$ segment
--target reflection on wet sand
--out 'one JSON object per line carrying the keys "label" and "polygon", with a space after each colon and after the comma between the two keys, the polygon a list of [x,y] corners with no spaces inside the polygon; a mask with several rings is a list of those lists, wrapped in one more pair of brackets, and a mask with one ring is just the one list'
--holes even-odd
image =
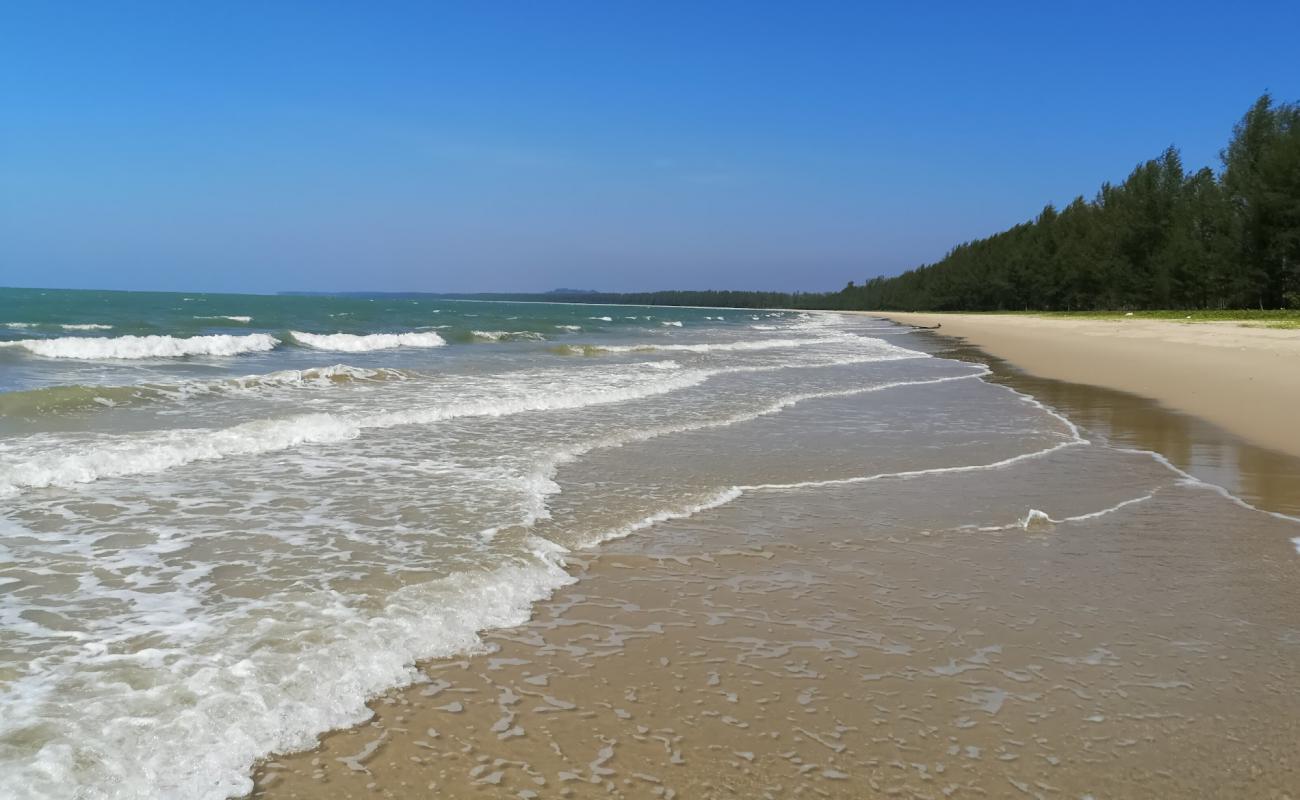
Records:
{"label": "reflection on wet sand", "polygon": [[1209,422],[1165,408],[1153,400],[1118,391],[1032,376],[976,348],[922,331],[911,344],[945,358],[988,364],[993,373],[990,379],[1034,396],[1067,414],[1073,421],[1115,445],[1150,450],[1162,454],[1174,464],[1204,480],[1215,483],[1259,507],[1300,516],[1300,459],[1251,444]]}

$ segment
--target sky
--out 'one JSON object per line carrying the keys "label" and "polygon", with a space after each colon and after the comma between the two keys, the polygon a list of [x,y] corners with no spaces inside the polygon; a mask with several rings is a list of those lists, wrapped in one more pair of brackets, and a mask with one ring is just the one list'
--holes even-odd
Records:
{"label": "sky", "polygon": [[679,288],[829,289],[937,260],[954,245],[1032,218],[1048,202],[1064,204],[1176,144],[1189,167],[1214,166],[1237,118],[1267,89],[1280,101],[1300,101],[1300,3],[1090,2],[978,3],[542,1],[518,2],[43,2],[0,2],[0,286],[220,291],[540,291],[561,287],[616,291]]}

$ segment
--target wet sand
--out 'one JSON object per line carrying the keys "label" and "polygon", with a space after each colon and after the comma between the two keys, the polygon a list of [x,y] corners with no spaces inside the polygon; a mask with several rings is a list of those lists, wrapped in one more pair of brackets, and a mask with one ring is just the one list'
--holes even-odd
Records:
{"label": "wet sand", "polygon": [[[569,560],[578,581],[539,606],[530,624],[485,634],[483,653],[422,664],[423,682],[378,698],[371,723],[328,735],[317,750],[270,760],[258,769],[255,796],[271,798],[422,797],[1295,797],[1300,775],[1300,597],[1290,524],[1224,501],[1205,510],[1203,488],[1172,481],[1150,500],[1094,522],[993,526],[1012,499],[1038,493],[1073,514],[1115,500],[1072,480],[1076,452],[1021,464],[993,483],[973,472],[748,498],[615,541]],[[1040,397],[1077,421],[1092,439],[1154,449],[1193,474],[1220,482],[1262,507],[1288,512],[1300,508],[1300,470],[1295,459],[1242,442],[1221,429],[1131,395],[1029,376],[935,337],[928,345],[946,355],[991,361],[995,380]],[[1135,454],[1124,468],[1150,470],[1150,458]]]}
{"label": "wet sand", "polygon": [[960,338],[1042,377],[1096,385],[1149,397],[1173,409],[1200,416],[1262,446],[1300,456],[1300,432],[1295,410],[1300,393],[1300,330],[1251,327],[1230,323],[1186,323],[1148,319],[1104,320],[1037,317],[1024,315],[869,312],[869,316],[887,318],[904,324],[924,326],[942,325],[943,334]]}

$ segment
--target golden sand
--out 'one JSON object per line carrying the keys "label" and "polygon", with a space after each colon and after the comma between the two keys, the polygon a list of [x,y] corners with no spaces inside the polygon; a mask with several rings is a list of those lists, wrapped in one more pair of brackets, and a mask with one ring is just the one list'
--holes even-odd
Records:
{"label": "golden sand", "polygon": [[987,314],[921,314],[869,312],[901,323],[925,326],[942,325],[940,333],[962,339],[1033,374],[1054,379],[1095,385],[1132,393],[1156,400],[1169,408],[1196,415],[1261,445],[1300,457],[1300,424],[1296,423],[1300,404],[1300,330],[1259,328],[1223,323],[1195,323],[1141,319],[1105,320]]}

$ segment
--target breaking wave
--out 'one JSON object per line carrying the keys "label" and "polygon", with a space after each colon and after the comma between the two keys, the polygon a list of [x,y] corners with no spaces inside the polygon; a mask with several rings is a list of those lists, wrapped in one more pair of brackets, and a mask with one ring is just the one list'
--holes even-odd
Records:
{"label": "breaking wave", "polygon": [[62,413],[172,401],[181,401],[197,397],[241,393],[257,393],[269,390],[302,387],[324,387],[366,382],[406,380],[411,373],[395,369],[368,369],[339,364],[327,367],[291,370],[208,381],[192,381],[174,384],[103,385],[58,385],[22,391],[0,393],[0,417],[33,417],[49,413]]}
{"label": "breaking wave", "polygon": [[491,342],[508,341],[541,341],[545,338],[542,334],[531,331],[485,331],[475,330],[471,332],[474,338],[478,340]]}
{"label": "breaking wave", "polygon": [[301,344],[315,349],[342,352],[364,352],[405,347],[410,348],[429,348],[443,346],[447,342],[435,332],[419,332],[367,334],[362,335],[341,333],[329,334],[315,334],[298,331],[291,331],[292,338]]}
{"label": "breaking wave", "polygon": [[188,337],[176,337],[164,335],[105,337],[63,337],[47,339],[27,339],[9,342],[0,342],[0,347],[20,348],[42,357],[86,360],[171,358],[191,356],[230,356],[246,353],[271,351],[278,345],[279,341],[270,335],[258,333],[246,335],[212,335]]}
{"label": "breaking wave", "polygon": [[72,443],[52,451],[39,440],[32,444],[20,443],[0,457],[0,496],[12,495],[26,489],[74,485],[112,477],[162,472],[188,463],[286,450],[303,444],[342,442],[360,436],[364,429],[426,424],[466,417],[497,417],[533,411],[565,410],[633,400],[668,393],[701,383],[715,373],[698,370],[680,370],[669,361],[606,372],[604,384],[576,389],[546,381],[521,380],[500,388],[504,391],[492,396],[367,415],[347,416],[328,413],[303,414],[285,418],[258,420],[220,429],[173,429],[145,435],[98,436],[78,446]]}

